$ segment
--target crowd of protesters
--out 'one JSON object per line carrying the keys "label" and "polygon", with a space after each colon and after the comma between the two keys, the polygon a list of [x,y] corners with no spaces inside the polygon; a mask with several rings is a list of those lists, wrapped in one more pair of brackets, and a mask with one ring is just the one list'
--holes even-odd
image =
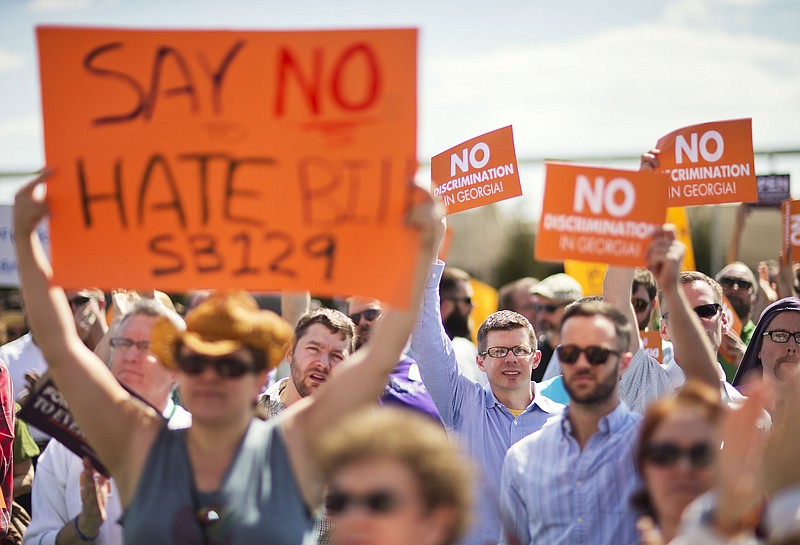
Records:
{"label": "crowd of protesters", "polygon": [[[759,265],[757,274],[738,260],[737,234],[726,266],[713,277],[682,269],[685,249],[669,224],[655,231],[649,243],[646,268],[608,267],[601,296],[584,297],[579,281],[562,273],[541,280],[526,277],[501,288],[498,309],[479,324],[469,322],[473,296],[469,275],[435,258],[446,228],[438,205],[424,198],[411,208],[405,221],[420,231],[420,259],[409,278],[410,304],[407,310],[389,308],[376,300],[353,295],[337,308],[314,308],[307,294],[281,294],[281,318],[244,292],[198,292],[182,307],[160,292],[62,290],[51,283],[52,271],[34,230],[49,208],[35,191],[44,174],[17,193],[14,222],[24,315],[19,307],[0,314],[0,400],[4,417],[0,425],[0,525],[7,543],[54,544],[356,544],[439,545],[800,543],[800,307],[791,266]],[[103,467],[77,455],[50,435],[15,418],[15,400],[25,403],[45,374],[57,387]],[[663,357],[659,362],[643,347],[639,332],[660,331]],[[723,308],[723,296],[743,326],[736,332]],[[658,152],[643,154],[642,169],[658,167]]]}

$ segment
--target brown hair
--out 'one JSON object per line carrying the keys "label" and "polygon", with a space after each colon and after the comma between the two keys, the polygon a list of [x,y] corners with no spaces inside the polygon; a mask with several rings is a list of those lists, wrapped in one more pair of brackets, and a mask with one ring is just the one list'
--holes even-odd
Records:
{"label": "brown hair", "polygon": [[[690,380],[674,395],[661,398],[649,405],[641,425],[635,452],[635,466],[640,476],[644,475],[643,470],[646,459],[646,450],[652,437],[657,429],[666,418],[679,410],[687,408],[700,410],[711,424],[717,424],[721,418],[724,410],[720,398],[719,392],[706,384]],[[657,514],[654,509],[645,482],[643,487],[632,496],[631,501],[632,505],[640,511],[657,521]]]}
{"label": "brown hair", "polygon": [[525,329],[529,338],[529,342],[534,351],[537,349],[537,338],[532,325],[524,316],[515,312],[508,310],[502,310],[494,313],[487,317],[481,325],[477,334],[478,352],[482,353],[486,351],[488,333],[492,331],[508,331],[516,329]]}
{"label": "brown hair", "polygon": [[386,459],[399,462],[409,469],[415,476],[423,501],[429,512],[440,507],[451,508],[455,515],[442,545],[449,545],[458,541],[468,527],[472,502],[474,475],[472,466],[449,439],[443,428],[438,426],[429,419],[408,410],[393,408],[367,408],[349,417],[318,438],[315,453],[327,482],[338,471],[355,463],[379,459]]}
{"label": "brown hair", "polygon": [[300,318],[295,328],[292,348],[292,352],[299,341],[311,326],[318,323],[324,325],[330,332],[340,334],[348,343],[348,349],[351,354],[355,350],[356,338],[356,331],[355,326],[351,319],[343,313],[337,310],[323,307],[309,311]]}
{"label": "brown hair", "polygon": [[[679,284],[690,284],[694,282],[702,282],[707,284],[712,290],[714,302],[720,304],[722,303],[722,289],[718,282],[717,282],[712,278],[699,271],[684,271],[679,274]],[[664,299],[662,290],[658,290],[658,299],[659,307],[663,316],[667,310],[664,305]]]}
{"label": "brown hair", "polygon": [[614,326],[617,339],[620,341],[620,346],[623,351],[627,351],[633,331],[632,326],[621,312],[609,304],[601,300],[590,300],[586,301],[577,301],[567,306],[561,321],[560,330],[563,330],[564,326],[568,319],[575,317],[585,317],[602,316],[609,320]]}

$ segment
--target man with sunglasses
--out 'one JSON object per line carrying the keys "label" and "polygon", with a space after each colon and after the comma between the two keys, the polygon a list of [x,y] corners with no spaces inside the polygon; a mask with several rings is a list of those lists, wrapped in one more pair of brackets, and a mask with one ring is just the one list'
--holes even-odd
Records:
{"label": "man with sunglasses", "polygon": [[731,327],[723,334],[718,360],[725,372],[727,380],[732,381],[755,329],[755,325],[751,318],[752,312],[756,299],[758,290],[754,274],[746,264],[737,261],[727,265],[716,274],[715,279],[721,287],[724,295],[730,303],[737,316],[743,325],[739,336]]}
{"label": "man with sunglasses", "polygon": [[557,273],[546,278],[532,288],[531,293],[533,297],[536,316],[535,329],[539,336],[539,349],[542,354],[541,370],[534,372],[533,380],[540,382],[558,376],[559,372],[557,361],[553,356],[555,348],[560,342],[559,326],[566,306],[582,298],[583,294],[581,285],[575,278],[563,273]]}
{"label": "man with sunglasses", "polygon": [[[111,491],[111,483],[84,464],[81,459],[56,440],[51,440],[39,459],[32,490],[32,520],[25,534],[25,543],[45,544],[93,542],[99,545],[122,544],[122,528],[119,523],[122,510],[116,490]],[[151,299],[136,302],[123,317],[117,316],[118,326],[112,324],[109,341],[112,348],[110,367],[116,379],[162,412],[172,429],[185,428],[191,424],[191,417],[187,411],[172,402],[171,396],[176,374],[163,366],[149,349],[153,326],[161,316],[165,316],[182,328],[186,328],[181,318],[158,302]]]}
{"label": "man with sunglasses", "polygon": [[475,361],[477,350],[472,340],[472,333],[470,323],[470,315],[474,306],[472,299],[474,292],[470,282],[471,278],[469,274],[462,270],[454,267],[445,267],[442,273],[439,286],[440,308],[442,322],[447,335],[451,340],[459,366],[465,375],[485,386],[487,382],[486,375],[476,366]]}
{"label": "man with sunglasses", "polygon": [[[424,296],[423,307],[412,335],[411,355],[418,363],[424,381],[439,411],[444,425],[478,467],[480,487],[477,496],[481,499],[475,503],[474,525],[461,544],[478,545],[496,542],[501,526],[499,506],[499,480],[504,456],[511,445],[542,427],[548,419],[560,413],[562,406],[539,394],[530,379],[532,370],[539,365],[541,355],[537,348],[537,339],[533,327],[523,316],[507,310],[493,313],[481,325],[478,332],[478,355],[475,362],[487,375],[488,385],[483,387],[460,372],[452,343],[441,322],[438,289],[445,263],[436,259],[431,268]],[[445,231],[443,225],[438,234],[441,240]]]}
{"label": "man with sunglasses", "polygon": [[631,294],[631,303],[634,309],[635,314],[639,331],[647,331],[653,315],[657,291],[657,285],[654,277],[652,273],[646,269],[637,267],[634,272]]}
{"label": "man with sunglasses", "polygon": [[[19,338],[0,347],[0,360],[6,363],[11,377],[15,399],[19,402],[27,393],[25,374],[32,373],[36,376],[43,374],[47,369],[47,364],[31,333],[29,332]],[[83,342],[91,351],[95,348],[108,329],[104,314],[105,304],[105,298],[102,291],[95,289],[84,289],[80,290],[71,290],[66,292],[73,314],[76,327]],[[36,442],[43,448],[51,438],[36,428],[31,426],[30,431]]]}

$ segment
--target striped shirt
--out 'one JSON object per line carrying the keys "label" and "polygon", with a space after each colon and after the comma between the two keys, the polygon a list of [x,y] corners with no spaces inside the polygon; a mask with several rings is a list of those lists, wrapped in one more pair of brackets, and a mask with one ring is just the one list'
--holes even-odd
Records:
{"label": "striped shirt", "polygon": [[630,504],[630,496],[640,487],[640,480],[635,469],[633,452],[641,417],[628,409],[623,401],[614,410],[599,421],[599,431],[591,436],[582,451],[571,432],[568,408],[538,432],[520,441],[509,449],[503,468],[501,483],[501,500],[506,528],[500,544],[517,543],[521,545],[537,544],[560,545],[632,545],[639,542],[635,525],[637,514]]}

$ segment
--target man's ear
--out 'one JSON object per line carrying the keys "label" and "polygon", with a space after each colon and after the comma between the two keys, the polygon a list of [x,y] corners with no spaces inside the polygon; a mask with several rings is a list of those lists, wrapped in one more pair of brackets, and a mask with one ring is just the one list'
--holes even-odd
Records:
{"label": "man's ear", "polygon": [[442,299],[440,302],[440,313],[443,320],[447,319],[453,311],[455,307],[455,303],[448,299]]}
{"label": "man's ear", "polygon": [[476,355],[476,364],[481,371],[486,372],[486,370],[484,364],[484,357],[480,355]]}
{"label": "man's ear", "polygon": [[666,322],[667,321],[662,318],[661,317],[659,324],[659,329],[660,335],[662,339],[667,341],[671,341],[668,330],[668,327]]}
{"label": "man's ear", "polygon": [[727,333],[730,329],[731,325],[728,319],[728,316],[726,312],[722,311],[721,314],[722,329],[722,333],[723,335]]}
{"label": "man's ear", "polygon": [[533,356],[532,365],[532,369],[536,369],[539,365],[541,363],[541,359],[542,355],[540,350],[535,350]]}
{"label": "man's ear", "polygon": [[633,354],[630,352],[624,352],[620,357],[620,376],[625,373],[630,364],[632,360]]}

